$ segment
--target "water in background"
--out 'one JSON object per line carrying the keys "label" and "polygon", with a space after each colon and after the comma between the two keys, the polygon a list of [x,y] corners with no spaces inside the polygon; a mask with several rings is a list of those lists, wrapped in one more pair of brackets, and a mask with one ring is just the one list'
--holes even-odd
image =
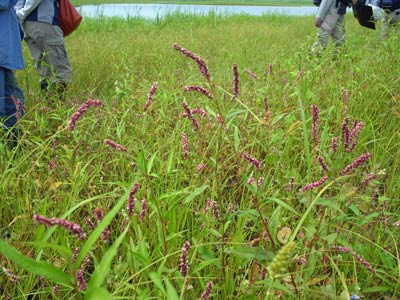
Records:
{"label": "water in background", "polygon": [[248,14],[246,15],[260,16],[266,14],[285,15],[298,16],[315,15],[317,11],[317,7],[313,6],[292,7],[278,6],[236,6],[214,5],[189,5],[167,4],[103,4],[99,5],[84,5],[77,8],[83,16],[94,18],[101,17],[122,17],[120,18],[136,17],[150,19],[162,18],[163,17],[175,13],[179,13],[199,15],[207,15],[211,13],[215,13],[219,15]]}

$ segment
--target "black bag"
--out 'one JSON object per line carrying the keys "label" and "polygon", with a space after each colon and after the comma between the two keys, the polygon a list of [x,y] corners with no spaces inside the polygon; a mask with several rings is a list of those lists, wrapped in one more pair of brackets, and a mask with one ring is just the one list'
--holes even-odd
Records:
{"label": "black bag", "polygon": [[[350,6],[351,3],[350,0],[337,0],[337,4],[339,4],[339,3],[346,6]],[[323,0],[313,0],[313,4],[316,6],[320,6],[320,5],[322,1]],[[386,0],[381,0],[384,1]],[[396,0],[399,1],[400,1],[400,0]]]}
{"label": "black bag", "polygon": [[379,3],[379,5],[382,9],[387,10],[393,11],[400,8],[400,0],[380,0]]}

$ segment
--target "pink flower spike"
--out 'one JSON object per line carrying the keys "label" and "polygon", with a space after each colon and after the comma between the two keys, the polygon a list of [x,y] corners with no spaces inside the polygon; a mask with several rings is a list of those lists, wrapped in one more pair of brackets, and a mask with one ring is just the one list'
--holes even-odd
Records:
{"label": "pink flower spike", "polygon": [[245,153],[242,153],[242,157],[247,160],[257,169],[259,169],[261,165],[260,161],[255,158],[251,157],[247,152],[243,152]]}
{"label": "pink flower spike", "polygon": [[202,300],[206,300],[210,299],[211,292],[212,290],[213,284],[210,280],[208,283],[207,281],[206,287],[204,291],[201,295],[200,299]]}
{"label": "pink flower spike", "polygon": [[14,284],[16,284],[17,283],[19,278],[10,270],[5,268],[6,267],[2,267],[2,270],[5,275],[9,278],[10,278],[11,282]]}
{"label": "pink flower spike", "polygon": [[313,182],[304,186],[300,191],[306,191],[311,190],[315,188],[320,186],[328,180],[328,176],[325,176],[323,177],[319,180],[315,182]]}
{"label": "pink flower spike", "polygon": [[239,77],[238,68],[237,64],[233,64],[232,67],[233,75],[234,77],[232,87],[232,91],[233,95],[232,99],[233,99],[237,98],[240,92],[240,88],[239,87],[240,81]]}
{"label": "pink flower spike", "polygon": [[204,61],[204,60],[197,55],[190,51],[182,47],[176,43],[174,43],[173,46],[174,49],[178,51],[185,56],[190,58],[196,62],[199,69],[201,73],[207,80],[208,81],[210,81],[211,76],[210,75],[207,64]]}
{"label": "pink flower spike", "polygon": [[183,277],[186,277],[187,275],[188,270],[189,266],[188,256],[188,252],[190,248],[190,242],[186,240],[182,247],[181,252],[180,258],[179,259],[180,263],[179,266],[179,270]]}
{"label": "pink flower spike", "polygon": [[257,79],[257,76],[254,72],[249,69],[247,69],[247,73],[254,79]]}
{"label": "pink flower spike", "polygon": [[194,129],[196,132],[199,128],[199,125],[196,120],[192,114],[192,113],[187,103],[185,102],[183,102],[182,105],[186,113],[186,115],[188,118],[192,123],[194,127]]}
{"label": "pink flower spike", "polygon": [[211,99],[213,98],[211,92],[210,92],[205,88],[198,86],[186,86],[185,88],[184,86],[184,91],[187,92],[193,91],[198,92],[202,94],[208,98]]}
{"label": "pink flower spike", "polygon": [[220,216],[218,206],[218,202],[216,201],[212,201],[211,204],[212,209],[213,213],[215,219],[219,220],[220,218]]}
{"label": "pink flower spike", "polygon": [[196,168],[196,173],[198,173],[203,169],[207,166],[206,165],[205,163],[200,163]]}
{"label": "pink flower spike", "polygon": [[321,156],[317,156],[319,157],[317,158],[319,163],[320,164],[322,169],[327,173],[328,173],[328,168],[324,160]]}
{"label": "pink flower spike", "polygon": [[189,147],[187,137],[185,133],[182,133],[182,142],[183,148],[182,159],[185,160],[188,156],[189,151]]}
{"label": "pink flower spike", "polygon": [[147,212],[148,206],[146,199],[143,199],[141,203],[140,220],[140,222],[143,222],[145,218]]}
{"label": "pink flower spike", "polygon": [[314,104],[312,104],[312,140],[316,142],[318,141],[318,132],[319,118],[319,114],[318,107]]}
{"label": "pink flower spike", "polygon": [[352,170],[356,168],[362,164],[364,163],[371,158],[371,154],[370,153],[367,153],[363,154],[352,162],[352,163],[345,167],[340,174],[343,175],[347,174],[348,173]]}
{"label": "pink flower spike", "polygon": [[135,198],[134,196],[138,190],[140,186],[140,184],[139,183],[135,183],[130,192],[128,196],[127,203],[127,211],[129,216],[132,216],[134,212],[135,206]]}
{"label": "pink flower spike", "polygon": [[83,231],[80,225],[68,221],[63,219],[51,218],[47,218],[43,216],[36,214],[33,216],[33,220],[34,220],[39,223],[48,226],[52,226],[56,225],[62,227],[68,231],[72,234],[76,235],[79,239],[85,239],[86,235]]}
{"label": "pink flower spike", "polygon": [[126,149],[125,147],[121,145],[116,143],[113,141],[109,139],[106,139],[104,140],[105,144],[106,144],[113,148],[122,152],[126,152],[127,151],[127,147]]}
{"label": "pink flower spike", "polygon": [[218,114],[217,113],[216,118],[217,121],[221,126],[225,131],[227,129],[224,122],[223,118]]}
{"label": "pink flower spike", "polygon": [[104,105],[102,101],[100,100],[96,100],[90,99],[85,102],[85,103],[81,105],[75,113],[71,116],[70,121],[68,127],[69,130],[73,131],[75,128],[76,122],[82,117],[83,113],[87,111],[91,106],[102,106]]}
{"label": "pink flower spike", "polygon": [[147,98],[144,106],[143,111],[146,112],[148,108],[149,107],[155,93],[158,87],[158,83],[156,82],[155,81],[150,89],[149,93],[147,94]]}
{"label": "pink flower spike", "polygon": [[84,270],[80,269],[76,272],[75,276],[77,285],[78,286],[80,290],[85,291],[87,289],[87,285],[85,280],[84,278],[83,271]]}

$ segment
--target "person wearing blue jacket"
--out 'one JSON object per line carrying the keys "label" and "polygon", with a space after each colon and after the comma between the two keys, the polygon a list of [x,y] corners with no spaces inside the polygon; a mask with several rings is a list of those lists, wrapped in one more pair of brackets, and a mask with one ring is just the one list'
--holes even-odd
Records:
{"label": "person wearing blue jacket", "polygon": [[67,53],[64,40],[63,32],[59,25],[59,16],[58,0],[19,0],[23,2],[16,11],[19,20],[22,25],[25,35],[24,39],[40,76],[40,89],[51,98],[54,95],[60,98],[60,100],[64,100],[65,92],[67,85],[72,79],[72,68]]}
{"label": "person wearing blue jacket", "polygon": [[12,7],[16,4],[17,0],[0,0],[0,123],[3,128],[8,134],[9,142],[15,146],[17,131],[15,126],[19,118],[23,115],[24,101],[23,91],[18,87],[16,78],[13,71],[25,68],[22,51],[20,29],[15,11]]}

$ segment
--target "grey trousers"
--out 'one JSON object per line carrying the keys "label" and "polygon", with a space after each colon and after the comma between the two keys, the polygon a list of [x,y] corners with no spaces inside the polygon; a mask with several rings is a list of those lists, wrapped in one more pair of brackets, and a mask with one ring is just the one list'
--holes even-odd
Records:
{"label": "grey trousers", "polygon": [[312,47],[311,51],[315,53],[325,49],[329,41],[329,38],[332,38],[336,48],[338,48],[346,43],[345,21],[345,17],[336,13],[332,13],[328,12],[317,34],[317,39]]}
{"label": "grey trousers", "polygon": [[41,80],[48,80],[49,82],[62,83],[69,83],[72,79],[72,69],[68,57],[64,41],[63,33],[60,27],[48,23],[40,22],[26,21],[23,26],[25,35],[24,40],[25,40],[32,58],[34,60],[35,66],[39,73]]}
{"label": "grey trousers", "polygon": [[396,27],[400,27],[400,9],[392,12],[384,12],[384,14],[382,20],[381,34],[383,38],[388,38],[389,34],[391,30],[392,29]]}

